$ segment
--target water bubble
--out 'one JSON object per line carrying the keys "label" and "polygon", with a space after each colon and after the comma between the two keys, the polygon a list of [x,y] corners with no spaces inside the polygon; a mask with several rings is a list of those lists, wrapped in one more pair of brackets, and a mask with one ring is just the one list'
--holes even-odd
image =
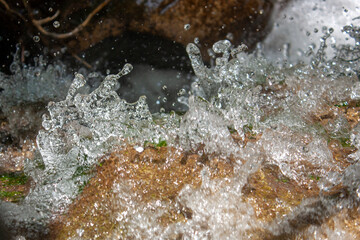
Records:
{"label": "water bubble", "polygon": [[54,20],[53,25],[55,28],[59,28],[60,26],[60,22],[59,21],[55,21]]}
{"label": "water bubble", "polygon": [[135,146],[135,150],[138,152],[143,152],[144,150],[145,149],[141,146],[137,146],[136,148]]}
{"label": "water bubble", "polygon": [[227,33],[226,38],[232,41],[233,41],[234,37],[232,33]]}
{"label": "water bubble", "polygon": [[191,25],[189,24],[185,24],[184,26],[184,30],[187,31],[191,28]]}
{"label": "water bubble", "polygon": [[132,71],[133,67],[131,64],[127,63],[126,63],[123,68],[119,74],[123,75],[127,75],[128,74]]}
{"label": "water bubble", "polygon": [[11,63],[10,67],[10,71],[13,73],[15,73],[21,70],[20,65],[14,62],[12,63]]}
{"label": "water bubble", "polygon": [[179,96],[181,96],[185,94],[186,92],[186,90],[184,89],[180,89],[178,93],[176,94]]}
{"label": "water bubble", "polygon": [[39,42],[40,41],[40,37],[38,36],[34,36],[33,39],[35,42]]}
{"label": "water bubble", "polygon": [[212,46],[214,47],[212,47],[215,53],[225,53],[231,46],[231,42],[228,40],[222,40],[217,42]]}
{"label": "water bubble", "polygon": [[200,50],[199,49],[195,44],[191,43],[189,43],[186,48],[187,53],[190,55],[196,54],[194,55],[200,54]]}

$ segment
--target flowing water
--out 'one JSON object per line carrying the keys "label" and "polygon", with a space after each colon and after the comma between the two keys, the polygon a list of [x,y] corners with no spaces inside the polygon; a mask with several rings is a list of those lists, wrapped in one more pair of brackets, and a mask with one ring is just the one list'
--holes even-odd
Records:
{"label": "flowing water", "polygon": [[[201,172],[202,185],[195,189],[189,186],[184,187],[177,198],[178,204],[192,210],[192,217],[185,222],[160,225],[154,216],[160,216],[168,206],[166,202],[155,201],[144,204],[137,203],[135,195],[126,187],[126,183],[114,183],[113,188],[115,204],[126,205],[126,210],[113,211],[112,218],[119,224],[111,231],[110,240],[123,235],[122,229],[126,225],[127,237],[146,239],[167,239],[180,234],[183,239],[251,239],[255,236],[251,229],[265,229],[276,236],[292,231],[291,218],[300,213],[314,211],[310,200],[303,201],[294,213],[269,223],[259,220],[251,204],[243,200],[243,189],[251,175],[256,172],[264,162],[278,166],[284,176],[300,184],[306,182],[309,177],[309,170],[302,162],[312,165],[311,175],[319,177],[318,186],[322,192],[331,192],[334,185],[340,182],[349,189],[349,197],[341,201],[334,201],[321,195],[317,201],[325,206],[320,210],[327,214],[356,206],[360,200],[360,177],[359,152],[350,154],[351,164],[347,167],[338,164],[328,147],[329,135],[333,139],[349,139],[354,147],[360,148],[360,126],[351,127],[340,112],[333,121],[321,127],[311,119],[330,106],[360,101],[360,34],[360,19],[353,19],[345,26],[341,25],[346,40],[335,41],[339,34],[339,25],[323,27],[321,22],[316,27],[322,36],[318,39],[302,36],[309,49],[304,48],[300,52],[293,46],[304,47],[294,42],[285,42],[280,53],[267,49],[277,32],[284,32],[282,22],[254,53],[245,53],[246,46],[233,46],[229,40],[217,41],[212,48],[212,64],[210,68],[204,64],[197,44],[189,43],[186,47],[195,75],[190,86],[179,87],[176,99],[182,111],[187,110],[184,115],[173,112],[167,113],[163,109],[155,113],[150,113],[146,96],[131,104],[118,95],[119,79],[130,73],[134,67],[127,63],[119,73],[105,76],[81,70],[73,75],[68,73],[65,65],[59,62],[47,66],[40,57],[35,67],[22,66],[16,58],[11,66],[12,76],[0,75],[3,91],[0,96],[3,112],[10,111],[12,105],[41,101],[48,102],[48,113],[43,116],[42,127],[36,138],[38,157],[25,162],[25,173],[33,178],[35,186],[20,205],[1,203],[8,209],[7,220],[16,219],[17,223],[35,229],[64,212],[77,195],[81,186],[89,180],[92,174],[78,174],[80,169],[90,169],[105,154],[131,145],[139,152],[143,151],[144,142],[166,142],[167,146],[186,151],[236,159],[233,177],[218,180],[209,178],[209,169],[204,167]],[[312,239],[325,232],[329,239],[337,238],[348,239],[354,237],[335,222],[333,228],[315,225],[307,229],[303,236]],[[243,140],[248,132],[259,137],[257,141],[246,143],[236,140],[231,136],[235,131]],[[98,87],[92,87],[89,83],[98,78],[104,78]],[[328,8],[319,0],[318,7],[325,12]],[[352,14],[359,13],[358,7],[346,10]],[[82,239],[83,230],[78,228],[76,238]],[[160,96],[160,102],[167,96]],[[168,88],[165,83],[160,88]],[[293,9],[289,6],[290,16]]]}

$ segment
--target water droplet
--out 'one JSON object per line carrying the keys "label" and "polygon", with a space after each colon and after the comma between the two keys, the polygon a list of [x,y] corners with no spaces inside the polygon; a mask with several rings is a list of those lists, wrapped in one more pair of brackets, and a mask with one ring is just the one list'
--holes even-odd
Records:
{"label": "water droplet", "polygon": [[185,24],[184,26],[184,30],[187,31],[191,28],[191,25],[189,24]]}
{"label": "water droplet", "polygon": [[33,39],[35,42],[39,42],[40,41],[40,37],[38,36],[34,36]]}
{"label": "water droplet", "polygon": [[179,96],[183,95],[187,92],[186,91],[185,89],[180,89],[178,93],[176,94]]}
{"label": "water droplet", "polygon": [[213,49],[215,53],[225,53],[231,46],[231,42],[228,40],[222,40],[217,42],[213,45]]}
{"label": "water droplet", "polygon": [[162,88],[164,91],[167,90],[167,86],[165,85],[164,84]]}
{"label": "water droplet", "polygon": [[140,146],[136,147],[135,146],[135,150],[138,152],[143,152],[144,150],[144,148]]}
{"label": "water droplet", "polygon": [[55,21],[54,20],[53,25],[55,28],[59,28],[60,26],[60,22],[59,21]]}
{"label": "water droplet", "polygon": [[53,12],[53,8],[49,7],[48,11],[49,9],[49,12]]}
{"label": "water droplet", "polygon": [[325,26],[323,26],[322,29],[322,33],[325,33],[323,34],[327,33],[327,29],[329,29]]}
{"label": "water droplet", "polygon": [[167,98],[165,96],[162,100],[163,102],[167,102]]}
{"label": "water droplet", "polygon": [[121,71],[121,75],[126,75],[130,73],[132,71],[133,67],[131,64],[127,63],[126,63]]}
{"label": "water droplet", "polygon": [[227,33],[226,38],[232,41],[234,37],[232,33]]}
{"label": "water droplet", "polygon": [[200,42],[199,38],[197,36],[195,39],[194,37],[194,42],[195,44],[199,44]]}

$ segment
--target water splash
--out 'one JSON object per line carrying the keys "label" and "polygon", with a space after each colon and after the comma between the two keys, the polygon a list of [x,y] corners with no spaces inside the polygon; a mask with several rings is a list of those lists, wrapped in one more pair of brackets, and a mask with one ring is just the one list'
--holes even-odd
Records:
{"label": "water splash", "polygon": [[[313,57],[311,66],[298,65],[291,68],[276,68],[257,53],[246,54],[244,45],[235,47],[226,39],[213,44],[214,66],[209,68],[204,64],[198,47],[192,42],[186,48],[196,76],[188,98],[178,100],[188,103],[189,109],[185,115],[158,113],[151,115],[144,96],[134,103],[129,103],[119,97],[116,92],[119,78],[128,74],[133,67],[127,63],[118,74],[108,75],[96,90],[91,92],[82,90],[88,81],[82,74],[77,73],[62,101],[48,103],[48,114],[43,117],[43,128],[37,136],[37,144],[41,157],[26,163],[26,173],[32,177],[36,185],[24,202],[35,208],[45,220],[59,213],[64,213],[81,188],[92,175],[92,169],[103,155],[126,145],[133,145],[138,152],[144,151],[144,142],[165,142],[170,147],[174,147],[186,152],[234,160],[234,176],[220,180],[211,179],[207,167],[203,168],[201,175],[202,185],[196,189],[186,186],[176,198],[178,204],[192,210],[192,218],[183,223],[173,223],[163,226],[156,222],[154,216],[160,216],[168,207],[167,203],[151,201],[146,204],[136,204],[136,196],[130,192],[126,182],[114,183],[113,187],[115,204],[128,206],[126,211],[113,211],[111,217],[122,223],[126,219],[128,236],[146,238],[169,238],[175,233],[187,238],[243,238],[250,236],[248,230],[264,227],[277,236],[293,230],[289,222],[303,213],[313,211],[312,201],[317,202],[321,206],[328,204],[335,212],[341,208],[354,206],[360,199],[358,162],[344,168],[334,157],[327,143],[333,140],[350,139],[353,146],[359,147],[359,127],[351,128],[347,122],[345,114],[336,105],[340,102],[358,101],[360,94],[358,79],[358,43],[353,46],[342,45],[337,47],[337,56],[328,60],[325,52],[327,39],[331,38],[331,30],[324,35],[319,51]],[[255,211],[249,203],[245,201],[243,189],[251,175],[258,171],[264,165],[277,166],[283,179],[305,185],[309,180],[309,173],[320,178],[319,184],[322,194],[315,200],[306,200],[290,215],[267,225],[257,219]],[[326,198],[326,192],[331,192],[338,181],[345,185],[351,198],[344,200]],[[343,29],[358,42],[358,27],[348,26]],[[317,123],[326,117],[328,112],[336,112],[335,116],[327,122]],[[113,229],[113,234],[123,234],[120,227]],[[84,233],[81,228],[75,232],[80,239]],[[356,151],[351,157],[357,162],[359,157]],[[17,72],[21,71],[14,65],[13,70]],[[321,208],[326,212],[328,208]]]}

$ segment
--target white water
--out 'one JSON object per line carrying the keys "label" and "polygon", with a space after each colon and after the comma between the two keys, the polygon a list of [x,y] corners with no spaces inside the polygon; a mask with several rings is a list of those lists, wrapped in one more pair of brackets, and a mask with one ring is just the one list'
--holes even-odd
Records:
{"label": "white water", "polygon": [[[214,43],[213,51],[218,54],[215,67],[208,68],[203,64],[198,47],[190,42],[187,49],[196,77],[190,89],[190,98],[179,100],[187,103],[189,109],[184,116],[163,113],[151,114],[143,96],[133,105],[120,98],[115,92],[118,87],[118,79],[131,71],[132,65],[125,65],[120,73],[107,76],[99,87],[93,91],[86,87],[87,78],[77,73],[67,93],[54,91],[62,84],[62,89],[71,84],[66,74],[54,77],[52,67],[40,70],[40,79],[15,71],[15,79],[19,76],[37,81],[26,87],[14,85],[21,92],[11,91],[10,83],[19,84],[2,75],[6,95],[2,95],[2,104],[14,104],[9,96],[14,93],[16,101],[48,100],[47,96],[65,100],[48,103],[49,114],[44,116],[43,127],[36,138],[40,156],[36,161],[27,161],[25,170],[37,184],[22,204],[33,212],[14,214],[25,222],[40,221],[54,217],[54,213],[62,213],[77,195],[78,189],[90,176],[76,174],[78,169],[91,167],[104,154],[127,143],[142,146],[145,141],[166,140],[169,146],[195,151],[201,143],[205,153],[212,153],[225,157],[232,155],[237,159],[234,176],[223,188],[223,180],[210,180],[208,171],[205,167],[202,174],[202,186],[195,190],[189,187],[183,189],[177,199],[179,204],[192,210],[192,218],[184,223],[174,223],[165,227],[157,223],[154,216],[160,216],[167,207],[166,203],[152,202],[144,206],[136,202],[136,196],[127,190],[126,183],[114,184],[113,190],[117,195],[118,204],[127,206],[126,211],[113,212],[113,216],[121,226],[126,223],[129,237],[148,239],[166,239],[180,232],[185,239],[252,239],[249,230],[258,227],[268,228],[275,233],[280,224],[275,221],[276,227],[257,220],[251,205],[241,200],[243,187],[251,173],[255,173],[263,162],[278,165],[283,175],[300,183],[310,174],[297,160],[302,159],[319,169],[311,174],[321,177],[320,188],[325,191],[331,189],[332,184],[339,181],[350,188],[356,202],[360,200],[359,154],[355,153],[352,157],[355,163],[341,174],[335,172],[343,170],[337,164],[327,146],[327,140],[322,130],[314,126],[309,116],[320,111],[326,106],[349,100],[360,100],[360,87],[357,76],[359,68],[359,61],[342,61],[338,54],[358,53],[359,49],[353,40],[346,41],[350,46],[337,45],[334,59],[327,55],[322,55],[322,49],[312,57],[313,66],[297,65],[292,68],[278,68],[260,56],[259,52],[252,54],[242,53],[242,47],[234,48],[228,40]],[[341,113],[336,120],[340,124],[326,126],[327,130],[337,138],[351,138],[354,146],[359,147],[359,126],[352,130],[343,121]],[[249,143],[245,146],[233,140],[228,129],[234,129],[242,136],[250,125],[254,133],[263,133],[256,143]],[[320,16],[325,12],[332,16],[327,6],[319,2]],[[342,229],[327,230],[330,238],[338,235]],[[285,60],[293,62],[300,59],[291,52]],[[270,35],[264,43],[265,49],[262,54],[267,55],[266,47],[274,36]],[[308,2],[298,3],[297,7],[306,10]],[[314,227],[308,236],[313,236],[320,228]],[[303,46],[290,38],[291,43],[301,48],[308,46]],[[40,161],[46,169],[37,168]],[[32,94],[20,93],[31,89]],[[336,32],[327,41],[337,37]],[[161,119],[161,125],[156,123],[155,119]],[[113,236],[121,229],[114,229]]]}

